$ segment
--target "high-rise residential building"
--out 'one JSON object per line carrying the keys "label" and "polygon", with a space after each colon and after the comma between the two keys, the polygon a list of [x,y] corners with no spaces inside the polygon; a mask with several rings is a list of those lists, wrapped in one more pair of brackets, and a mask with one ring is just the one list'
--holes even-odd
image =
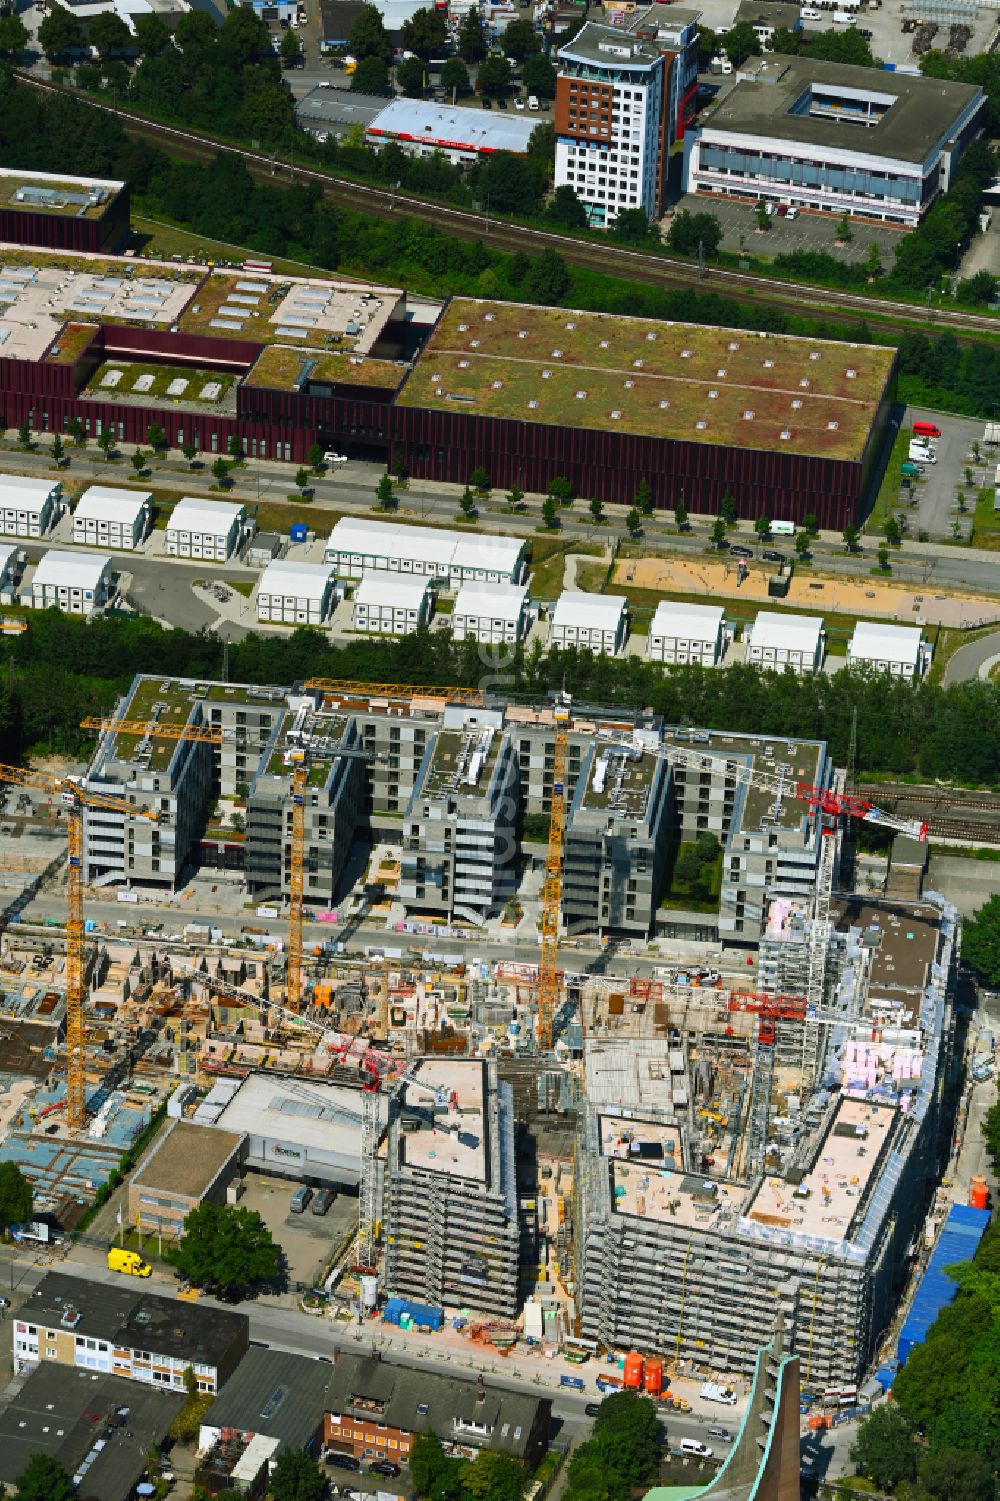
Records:
{"label": "high-rise residential building", "polygon": [[664,168],[669,148],[669,92],[665,85],[667,59],[657,44],[641,40],[617,27],[590,22],[558,54],[560,72],[556,86],[555,121],[556,137],[555,186],[572,186],[593,227],[609,227],[623,210],[641,210],[652,220],[661,213]]}

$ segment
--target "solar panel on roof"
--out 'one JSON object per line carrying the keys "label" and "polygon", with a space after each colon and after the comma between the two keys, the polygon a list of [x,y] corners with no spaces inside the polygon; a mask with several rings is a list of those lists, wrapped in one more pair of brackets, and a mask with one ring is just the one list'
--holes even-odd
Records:
{"label": "solar panel on roof", "polygon": [[258,296],[243,295],[236,293],[231,293],[228,298],[227,302],[238,305],[257,307],[260,300]]}
{"label": "solar panel on roof", "polygon": [[231,320],[217,318],[210,320],[209,326],[215,328],[231,331],[241,330],[243,326],[242,322],[235,322]]}
{"label": "solar panel on roof", "polygon": [[310,329],[314,327],[317,321],[315,317],[299,317],[286,315],[283,321],[289,326]]}
{"label": "solar panel on roof", "polygon": [[268,289],[268,284],[260,282],[248,281],[236,281],[236,289],[239,291],[262,293],[266,293]]}
{"label": "solar panel on roof", "polygon": [[306,338],[308,330],[307,329],[286,327],[278,327],[276,331],[279,336],[291,338]]}

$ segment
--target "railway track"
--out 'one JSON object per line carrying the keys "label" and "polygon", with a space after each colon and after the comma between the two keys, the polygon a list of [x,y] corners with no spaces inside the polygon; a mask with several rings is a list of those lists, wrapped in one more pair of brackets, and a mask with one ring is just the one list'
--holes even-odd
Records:
{"label": "railway track", "polygon": [[979,794],[947,788],[915,787],[880,785],[859,786],[857,796],[901,815],[911,813],[928,824],[928,837],[1000,846],[1000,797],[988,792]]}
{"label": "railway track", "polygon": [[[481,213],[418,199],[392,189],[357,183],[314,168],[273,161],[270,157],[87,98],[83,103],[116,117],[128,135],[157,144],[186,159],[206,161],[221,153],[240,157],[255,180],[268,183],[278,179],[319,184],[327,198],[343,206],[383,217],[395,217],[399,211],[425,216],[431,212],[436,223],[462,239],[485,240],[497,249],[510,251],[554,249],[570,264],[608,274],[625,274],[632,280],[679,289],[729,293],[800,315],[804,311],[843,322],[876,316],[894,328],[926,327],[928,320],[920,309],[888,299],[863,297],[852,293],[806,286],[714,267],[699,276],[686,264],[617,246],[610,264],[607,249],[541,228],[508,224]],[[986,316],[954,310],[935,310],[932,323],[970,341],[976,335],[998,336],[1000,323]],[[18,79],[43,92],[64,95],[66,90],[21,71]]]}

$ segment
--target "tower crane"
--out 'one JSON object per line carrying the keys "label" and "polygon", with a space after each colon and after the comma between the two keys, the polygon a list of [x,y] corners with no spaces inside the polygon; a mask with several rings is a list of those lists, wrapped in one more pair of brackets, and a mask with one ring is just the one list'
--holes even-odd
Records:
{"label": "tower crane", "polygon": [[67,1123],[72,1130],[82,1129],[86,1120],[85,1089],[85,1042],[83,1022],[83,940],[84,927],[82,887],[83,832],[82,825],[83,809],[88,806],[145,818],[154,823],[160,821],[158,812],[142,808],[122,798],[86,788],[81,780],[8,765],[0,765],[0,780],[58,796],[67,813],[68,865],[67,869],[66,984]]}
{"label": "tower crane", "polygon": [[320,678],[310,678],[305,680],[303,685],[306,690],[317,691],[325,697],[334,696],[401,699],[426,698],[438,698],[472,707],[483,707],[486,703],[486,695],[482,690],[456,686],[431,686],[414,684],[378,683]]}
{"label": "tower crane", "polygon": [[559,980],[557,966],[560,911],[562,888],[570,698],[564,693],[557,698],[554,713],[555,729],[552,786],[545,880],[543,889],[541,923],[541,952],[538,973],[538,1045],[541,1050],[550,1050],[553,1042],[553,1023],[558,997]]}

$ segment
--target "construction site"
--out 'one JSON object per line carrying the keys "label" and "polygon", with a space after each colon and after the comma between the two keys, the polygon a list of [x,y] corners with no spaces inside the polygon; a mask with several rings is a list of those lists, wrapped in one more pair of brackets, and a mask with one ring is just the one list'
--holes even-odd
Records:
{"label": "construction site", "polygon": [[[98,737],[92,762],[74,777],[3,766],[8,813],[50,823],[49,859],[7,909],[1,952],[0,1158],[17,1162],[34,1183],[37,1238],[65,1238],[100,1194],[132,1174],[129,1229],[140,1237],[160,1204],[158,1235],[180,1233],[186,1207],[222,1187],[236,1196],[249,1173],[338,1195],[350,1208],[348,1239],[329,1233],[319,1286],[331,1316],[362,1318],[387,1297],[407,1306],[400,1318],[509,1350],[521,1341],[551,1351],[641,1350],[678,1375],[747,1377],[779,1314],[807,1383],[855,1383],[872,1363],[895,1311],[949,1145],[956,1076],[954,988],[960,938],[954,908],[933,892],[861,896],[846,888],[845,839],[858,818],[892,829],[909,851],[927,830],[849,795],[823,744],[682,729],[561,699],[525,708],[469,690],[309,681],[293,689],[137,679],[113,720],[90,722]],[[721,845],[722,888],[711,937],[665,937],[656,924],[665,870],[678,847],[708,830]],[[178,932],[153,918],[195,879],[221,819],[238,854],[221,870],[235,922],[191,908]],[[163,1131],[191,1129],[174,1191],[166,1153],[154,1178],[145,1167]],[[545,814],[546,839],[523,837],[528,814]],[[36,897],[64,905],[59,920],[33,914]],[[125,894],[127,918],[104,921],[108,900]],[[197,1141],[215,1141],[199,1179]]]}

